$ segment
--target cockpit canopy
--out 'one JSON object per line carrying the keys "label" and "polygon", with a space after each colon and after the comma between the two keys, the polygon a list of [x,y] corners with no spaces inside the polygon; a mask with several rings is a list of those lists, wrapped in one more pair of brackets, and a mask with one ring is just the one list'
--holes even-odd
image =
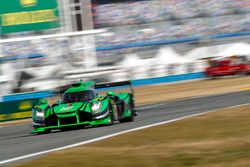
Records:
{"label": "cockpit canopy", "polygon": [[62,102],[63,104],[67,103],[82,102],[87,102],[92,100],[96,97],[96,93],[92,90],[84,90],[86,91],[72,92],[64,93],[64,95],[62,97]]}

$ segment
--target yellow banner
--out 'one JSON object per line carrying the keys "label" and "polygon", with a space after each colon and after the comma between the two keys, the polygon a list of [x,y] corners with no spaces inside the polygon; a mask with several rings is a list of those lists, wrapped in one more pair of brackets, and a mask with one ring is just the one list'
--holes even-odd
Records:
{"label": "yellow banner", "polygon": [[32,24],[37,23],[48,22],[57,21],[58,19],[58,17],[56,15],[56,9],[50,9],[46,10],[42,10],[26,12],[20,12],[4,14],[1,15],[2,19],[2,26],[10,26],[28,24]]}
{"label": "yellow banner", "polygon": [[10,114],[1,114],[0,117],[0,121],[2,121],[14,119],[19,119],[23,118],[32,117],[32,112],[30,111],[26,112],[22,112]]}

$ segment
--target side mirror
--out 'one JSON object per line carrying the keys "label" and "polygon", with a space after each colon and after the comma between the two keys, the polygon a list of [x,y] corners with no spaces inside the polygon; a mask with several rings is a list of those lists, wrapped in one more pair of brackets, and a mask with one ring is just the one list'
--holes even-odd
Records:
{"label": "side mirror", "polygon": [[109,96],[115,96],[115,92],[107,92],[106,95]]}
{"label": "side mirror", "polygon": [[42,100],[39,100],[39,105],[48,105],[48,101],[44,99],[40,99]]}

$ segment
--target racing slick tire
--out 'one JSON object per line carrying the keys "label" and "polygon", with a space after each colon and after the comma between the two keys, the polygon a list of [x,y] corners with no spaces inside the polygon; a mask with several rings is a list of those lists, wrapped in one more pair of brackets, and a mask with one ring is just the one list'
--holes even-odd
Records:
{"label": "racing slick tire", "polygon": [[134,120],[134,114],[131,114],[131,116],[126,118],[124,118],[118,121],[121,123],[129,122],[133,122]]}
{"label": "racing slick tire", "polygon": [[112,109],[112,105],[110,103],[109,107],[109,111],[110,123],[109,125],[113,125],[115,121],[115,115],[113,114],[118,114],[113,112],[117,111]]}
{"label": "racing slick tire", "polygon": [[134,107],[135,106],[133,101],[131,99],[130,104],[130,106],[131,116],[124,118],[118,121],[121,123],[128,122],[133,122],[134,121],[134,117],[137,115]]}
{"label": "racing slick tire", "polygon": [[235,74],[239,77],[242,77],[247,75],[247,72],[243,71],[239,71]]}

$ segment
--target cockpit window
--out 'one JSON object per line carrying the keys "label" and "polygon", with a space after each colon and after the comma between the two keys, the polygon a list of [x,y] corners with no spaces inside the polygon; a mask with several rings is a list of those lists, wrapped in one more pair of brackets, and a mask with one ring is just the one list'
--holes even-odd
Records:
{"label": "cockpit window", "polygon": [[94,99],[95,98],[95,94],[94,91],[90,90],[88,90],[86,91],[74,92],[70,93],[65,93],[62,98],[62,103],[69,103],[86,101],[90,101]]}

